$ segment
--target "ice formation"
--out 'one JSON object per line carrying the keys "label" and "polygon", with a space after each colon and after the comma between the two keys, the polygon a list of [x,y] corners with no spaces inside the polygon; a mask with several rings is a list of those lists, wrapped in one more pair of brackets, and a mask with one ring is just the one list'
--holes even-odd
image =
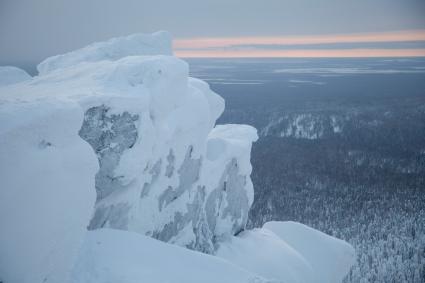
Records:
{"label": "ice formation", "polygon": [[[79,262],[72,273],[72,281],[81,282],[131,282],[140,281],[147,270],[139,270],[143,267],[158,271],[157,280],[162,282],[160,271],[161,257],[187,260],[189,264],[204,266],[206,278],[222,272],[239,282],[263,282],[263,278],[281,280],[273,273],[261,274],[233,258],[221,259],[156,242],[146,236],[209,254],[223,253],[225,245],[244,230],[253,197],[250,157],[251,145],[257,138],[256,129],[246,125],[214,125],[224,109],[224,100],[210,89],[207,83],[188,76],[188,64],[172,55],[170,36],[165,31],[150,35],[134,35],[93,44],[79,50],[47,59],[38,66],[39,76],[0,87],[0,178],[1,182],[0,209],[2,232],[0,236],[0,282],[69,282],[73,262]],[[264,247],[276,247],[280,254],[276,259],[287,257],[287,269],[295,273],[315,270],[307,258],[292,252],[290,245],[283,243],[277,235],[272,240],[265,238]],[[149,253],[158,252],[158,257],[150,265],[141,264],[143,250]],[[182,281],[187,275],[188,267],[179,270]],[[214,266],[215,273],[208,273],[206,266]],[[109,269],[111,278],[99,271]],[[276,261],[273,268],[278,268],[282,264]],[[79,260],[75,260],[79,250]]]}

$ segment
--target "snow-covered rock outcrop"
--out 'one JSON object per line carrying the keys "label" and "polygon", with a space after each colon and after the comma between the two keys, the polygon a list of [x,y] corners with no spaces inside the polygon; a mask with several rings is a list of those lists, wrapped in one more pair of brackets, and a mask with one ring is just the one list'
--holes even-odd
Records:
{"label": "snow-covered rock outcrop", "polygon": [[24,83],[4,88],[2,98],[7,103],[19,106],[48,103],[55,101],[79,106],[84,118],[76,133],[91,146],[98,159],[99,169],[95,177],[97,197],[95,211],[88,228],[95,229],[106,227],[132,231],[208,253],[213,253],[217,242],[244,229],[249,209],[253,200],[253,190],[250,178],[251,167],[249,159],[252,141],[257,139],[256,130],[250,126],[234,125],[214,127],[216,120],[224,110],[224,102],[222,98],[210,90],[205,82],[188,77],[188,65],[183,61],[170,55],[171,43],[169,35],[165,31],[151,35],[134,35],[94,44],[76,51],[47,59],[38,66],[40,75]]}
{"label": "snow-covered rock outcrop", "polygon": [[[224,109],[224,101],[203,81],[188,77],[188,64],[172,55],[170,36],[163,31],[152,35],[134,35],[93,44],[79,50],[47,59],[38,66],[39,76],[0,87],[0,216],[2,231],[0,235],[0,281],[9,283],[42,282],[157,282],[170,281],[199,282],[204,274],[212,282],[263,282],[283,279],[279,276],[283,262],[287,271],[295,274],[289,282],[314,282],[317,258],[293,250],[277,230],[271,238],[258,237],[257,232],[243,233],[253,198],[250,157],[251,145],[257,138],[256,129],[246,125],[214,125]],[[276,260],[271,272],[263,272],[234,257],[226,256],[225,248],[238,250],[240,240],[242,246],[253,247],[246,235],[265,240],[260,246],[276,252],[268,262]],[[145,236],[210,254],[218,254],[223,259],[158,242]],[[245,254],[255,260],[255,250],[248,252],[242,249],[240,255]],[[203,272],[189,274],[192,267]],[[162,272],[171,268],[173,262],[174,273]],[[308,277],[296,277],[301,272]]]}

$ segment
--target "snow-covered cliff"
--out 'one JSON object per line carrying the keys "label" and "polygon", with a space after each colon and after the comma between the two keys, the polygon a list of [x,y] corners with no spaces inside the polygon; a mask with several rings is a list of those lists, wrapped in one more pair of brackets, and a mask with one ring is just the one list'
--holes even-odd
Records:
{"label": "snow-covered cliff", "polygon": [[[99,258],[91,256],[97,236],[106,241],[110,247],[115,244],[127,249],[126,239],[131,242],[141,241],[141,246],[133,244],[136,251],[150,245],[145,236],[210,254],[216,254],[220,247],[244,230],[254,195],[250,176],[251,170],[250,157],[251,145],[257,138],[256,129],[246,125],[214,125],[224,109],[224,101],[203,81],[188,77],[188,64],[172,55],[170,36],[165,31],[150,35],[134,35],[93,44],[70,53],[49,58],[38,66],[39,76],[10,83],[0,88],[0,178],[2,185],[0,200],[0,217],[3,230],[0,237],[0,282],[66,282],[71,279],[76,282],[108,282],[113,279],[95,275],[96,270],[86,269],[81,262],[104,269],[119,268],[112,263],[101,260],[100,256],[114,256],[114,248],[99,253]],[[263,282],[271,274],[265,273],[258,277],[255,270],[236,272],[234,276],[241,276],[239,282]],[[239,262],[228,257],[225,264],[214,263],[218,259],[204,261],[225,270]],[[136,255],[123,251],[124,261],[135,260],[128,268],[141,269]],[[89,230],[111,228],[128,232],[85,232],[87,226]],[[185,251],[172,256],[183,253],[182,257],[197,260],[197,256]],[[118,278],[127,277],[123,269],[115,270]],[[121,279],[114,282],[135,282],[129,274],[128,280]],[[148,282],[157,282],[164,278],[160,276]],[[168,248],[158,245],[158,252]],[[71,270],[75,261],[81,263]],[[188,272],[188,268],[179,270],[184,274]],[[284,251],[282,256],[292,257]],[[129,235],[134,231],[139,237]]]}

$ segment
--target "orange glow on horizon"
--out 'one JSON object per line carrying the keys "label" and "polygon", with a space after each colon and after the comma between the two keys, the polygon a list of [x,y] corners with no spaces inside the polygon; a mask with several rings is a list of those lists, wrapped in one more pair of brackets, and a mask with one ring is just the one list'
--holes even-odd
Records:
{"label": "orange glow on horizon", "polygon": [[203,50],[191,51],[176,51],[175,53],[178,57],[189,58],[276,58],[280,57],[307,58],[346,57],[352,57],[425,57],[425,49],[345,49],[323,50],[312,50],[264,50],[218,51]]}
{"label": "orange glow on horizon", "polygon": [[[317,50],[313,49],[304,50],[298,49],[291,50],[267,49],[261,49],[261,45],[308,45],[321,44],[344,43],[374,43],[396,42],[425,41],[425,30],[373,33],[337,35],[297,36],[251,37],[235,37],[233,38],[227,37],[181,39],[176,39],[173,45],[175,50],[175,54],[180,57],[206,57],[210,58],[217,57],[234,57],[238,58],[245,57],[410,57],[414,56],[420,57],[425,56],[425,49],[396,49],[374,48],[357,48]],[[232,50],[232,46],[239,46],[243,49],[237,49]],[[250,48],[251,45],[258,45],[259,48]],[[242,48],[246,46],[247,50]]]}

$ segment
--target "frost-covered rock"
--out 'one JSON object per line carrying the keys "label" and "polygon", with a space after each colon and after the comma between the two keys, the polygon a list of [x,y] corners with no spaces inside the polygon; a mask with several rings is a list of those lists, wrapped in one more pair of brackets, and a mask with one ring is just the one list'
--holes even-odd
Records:
{"label": "frost-covered rock", "polygon": [[0,66],[0,87],[21,82],[30,79],[31,77],[28,73],[21,69],[16,67],[10,66]]}
{"label": "frost-covered rock", "polygon": [[214,128],[216,120],[224,110],[224,101],[203,81],[188,77],[188,64],[171,55],[171,42],[168,33],[161,32],[150,35],[135,35],[93,44],[79,50],[47,59],[38,66],[40,75],[27,82],[4,89],[4,100],[15,103],[18,96],[20,104],[28,100],[49,101],[54,97],[80,105],[84,118],[77,134],[91,146],[98,159],[99,169],[95,177],[97,197],[95,211],[89,225],[91,230],[106,227],[132,231],[208,253],[213,253],[217,242],[233,235],[244,229],[253,199],[253,190],[250,178],[251,169],[250,160],[251,143],[257,139],[256,130],[250,126],[230,125]]}
{"label": "frost-covered rock", "polygon": [[[91,145],[98,156],[100,169],[96,176],[96,184],[98,200],[95,214],[90,224],[90,230],[105,227],[135,231],[168,242],[176,243],[194,249],[210,253],[214,252],[214,245],[218,240],[232,235],[245,228],[248,212],[253,200],[253,189],[249,176],[251,168],[249,159],[251,144],[257,137],[255,129],[248,126],[230,125],[213,128],[215,121],[224,109],[222,99],[212,92],[205,83],[192,79],[188,80],[177,71],[176,75],[186,82],[186,89],[183,84],[179,89],[172,86],[164,91],[169,93],[169,97],[164,97],[161,104],[151,104],[146,111],[111,111],[114,105],[103,104],[88,108],[79,135]],[[187,67],[181,64],[183,72],[187,74]],[[182,101],[174,100],[180,95]],[[171,61],[178,59],[166,58]],[[160,110],[168,108],[165,112]],[[167,106],[174,101],[173,105]]]}

